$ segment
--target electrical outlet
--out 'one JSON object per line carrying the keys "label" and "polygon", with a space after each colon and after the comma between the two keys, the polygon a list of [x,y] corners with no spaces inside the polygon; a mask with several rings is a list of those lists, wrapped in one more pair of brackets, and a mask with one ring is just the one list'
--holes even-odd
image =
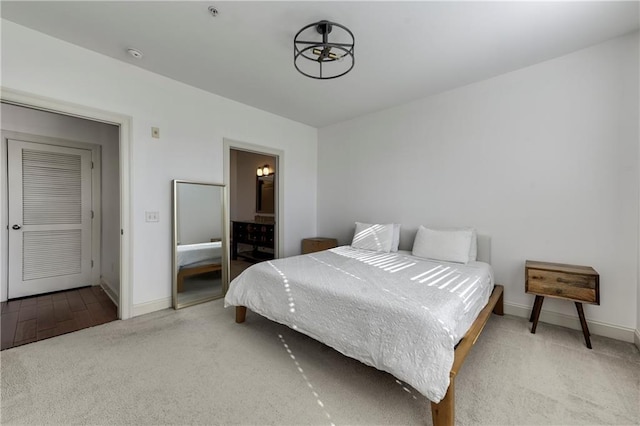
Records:
{"label": "electrical outlet", "polygon": [[151,211],[146,211],[145,214],[145,221],[148,222],[159,222],[159,212]]}
{"label": "electrical outlet", "polygon": [[159,132],[159,128],[157,127],[152,127],[151,130],[151,134],[153,138],[159,139],[160,137]]}

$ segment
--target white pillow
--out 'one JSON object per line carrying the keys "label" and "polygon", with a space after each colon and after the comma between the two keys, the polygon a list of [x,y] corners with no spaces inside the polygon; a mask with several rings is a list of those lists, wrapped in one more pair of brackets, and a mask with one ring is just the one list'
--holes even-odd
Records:
{"label": "white pillow", "polygon": [[475,228],[469,228],[472,232],[472,237],[469,254],[469,261],[476,261],[477,259],[477,233]]}
{"label": "white pillow", "polygon": [[474,232],[473,228],[445,229],[432,229],[420,226],[416,235],[413,247],[412,254],[419,257],[450,262],[467,263],[471,260],[470,256],[472,253],[472,243]]}
{"label": "white pillow", "polygon": [[470,230],[472,233],[472,238],[469,253],[469,261],[477,261],[477,232],[475,228],[469,227],[452,227],[450,228],[441,228],[441,230],[451,231],[466,230]]}
{"label": "white pillow", "polygon": [[390,252],[392,246],[394,230],[393,224],[371,224],[356,222],[356,226],[354,235],[351,246],[355,248],[377,251],[384,252]]}
{"label": "white pillow", "polygon": [[399,243],[400,233],[401,224],[393,224],[393,237],[390,251],[393,252],[397,252],[399,247]]}

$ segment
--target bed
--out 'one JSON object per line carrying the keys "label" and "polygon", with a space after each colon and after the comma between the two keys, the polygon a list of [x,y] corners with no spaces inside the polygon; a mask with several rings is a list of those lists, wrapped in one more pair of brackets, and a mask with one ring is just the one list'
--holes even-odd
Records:
{"label": "bed", "polygon": [[411,252],[383,253],[343,246],[330,250],[257,264],[246,270],[232,282],[225,298],[225,306],[236,306],[236,322],[244,322],[247,308],[274,321],[284,324],[332,347],[345,355],[391,374],[409,384],[432,401],[432,417],[435,425],[449,425],[454,423],[454,378],[493,310],[502,315],[502,286],[495,285],[491,268],[486,262],[471,262],[464,264],[434,261],[412,256]]}
{"label": "bed", "polygon": [[177,263],[178,267],[177,280],[177,292],[184,292],[184,279],[187,277],[221,270],[222,266],[221,255],[222,257],[222,245],[221,241],[214,241],[214,242],[179,245],[177,247]]}

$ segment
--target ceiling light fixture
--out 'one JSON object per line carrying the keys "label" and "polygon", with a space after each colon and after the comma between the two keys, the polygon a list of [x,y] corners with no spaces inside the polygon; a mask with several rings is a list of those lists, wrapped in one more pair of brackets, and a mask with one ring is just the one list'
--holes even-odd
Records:
{"label": "ceiling light fixture", "polygon": [[[354,45],[355,41],[353,33],[345,26],[327,20],[323,20],[304,27],[294,36],[294,67],[302,74],[313,79],[333,79],[344,75],[354,68]],[[335,29],[340,30],[332,35],[334,41],[329,42],[329,34]],[[318,35],[322,37],[318,41]]]}
{"label": "ceiling light fixture", "polygon": [[127,51],[131,56],[137,59],[139,59],[143,57],[143,53],[140,51],[134,48],[131,48],[127,49]]}
{"label": "ceiling light fixture", "polygon": [[214,17],[217,17],[219,13],[219,11],[213,6],[209,6],[208,9],[209,13]]}

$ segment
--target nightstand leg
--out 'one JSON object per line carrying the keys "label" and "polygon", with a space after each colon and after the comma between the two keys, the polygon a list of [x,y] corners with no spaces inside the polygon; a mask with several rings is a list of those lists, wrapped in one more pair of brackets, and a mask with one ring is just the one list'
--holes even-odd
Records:
{"label": "nightstand leg", "polygon": [[544,296],[541,296],[537,295],[535,301],[531,319],[532,319],[533,323],[531,330],[531,334],[535,334],[539,318],[541,312],[541,308],[544,300]]}
{"label": "nightstand leg", "polygon": [[534,306],[533,306],[531,314],[529,320],[529,322],[533,322],[536,310],[537,310],[537,306],[542,298],[542,296],[535,296]]}
{"label": "nightstand leg", "polygon": [[584,314],[582,303],[578,302],[575,302],[582,328],[586,344],[586,345],[589,349],[593,349],[590,341],[590,334],[586,320]]}
{"label": "nightstand leg", "polygon": [[529,322],[533,322],[534,317],[538,302],[539,299],[537,298],[540,296],[535,296],[534,304],[532,310],[529,320]]}

